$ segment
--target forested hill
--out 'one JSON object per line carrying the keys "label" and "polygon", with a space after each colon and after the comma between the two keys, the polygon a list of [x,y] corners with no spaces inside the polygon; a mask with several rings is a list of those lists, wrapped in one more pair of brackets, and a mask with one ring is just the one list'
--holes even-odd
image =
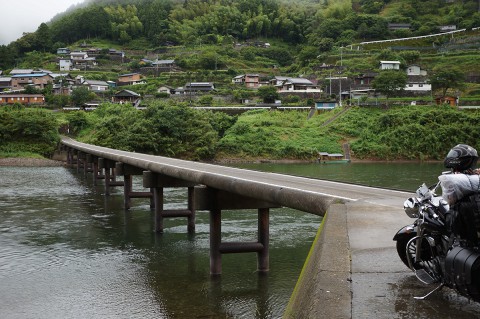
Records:
{"label": "forested hill", "polygon": [[[91,0],[40,25],[36,32],[26,34],[8,45],[0,46],[0,69],[12,68],[18,59],[31,51],[54,52],[55,48],[68,46],[78,41],[95,38],[108,40],[127,48],[148,50],[166,45],[223,44],[255,39],[276,39],[290,46],[294,46],[303,60],[311,59],[334,48],[362,41],[396,38],[437,33],[441,26],[454,26],[458,29],[480,26],[479,0],[433,0],[427,1],[405,0],[293,0],[154,0]],[[390,30],[389,23],[410,24],[408,29]]]}

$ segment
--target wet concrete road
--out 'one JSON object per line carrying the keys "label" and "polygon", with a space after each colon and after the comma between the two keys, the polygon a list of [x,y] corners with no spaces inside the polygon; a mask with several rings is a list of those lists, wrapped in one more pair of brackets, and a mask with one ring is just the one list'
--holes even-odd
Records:
{"label": "wet concrete road", "polygon": [[364,318],[454,318],[480,318],[480,304],[460,296],[451,289],[445,288],[431,295],[425,300],[415,300],[413,296],[423,296],[432,290],[435,286],[428,286],[417,280],[415,276],[400,260],[396,251],[395,243],[392,239],[397,230],[413,221],[403,211],[403,202],[406,198],[400,193],[396,196],[346,203],[348,233],[351,258],[351,289],[352,293],[351,318],[357,319]]}

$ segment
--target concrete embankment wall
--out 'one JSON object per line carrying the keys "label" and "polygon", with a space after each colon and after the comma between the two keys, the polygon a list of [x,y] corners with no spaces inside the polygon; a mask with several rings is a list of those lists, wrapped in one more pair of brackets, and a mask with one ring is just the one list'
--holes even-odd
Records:
{"label": "concrete embankment wall", "polygon": [[352,295],[351,290],[351,265],[347,224],[347,210],[345,204],[333,204],[329,208],[316,235],[315,239],[283,317],[285,319],[324,318],[351,318]]}

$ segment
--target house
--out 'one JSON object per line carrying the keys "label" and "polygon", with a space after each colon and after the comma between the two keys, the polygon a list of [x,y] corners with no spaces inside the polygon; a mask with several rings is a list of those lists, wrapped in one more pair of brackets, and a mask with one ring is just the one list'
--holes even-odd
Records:
{"label": "house", "polygon": [[281,84],[288,79],[288,77],[282,76],[275,76],[274,78],[270,79],[269,84],[275,86],[283,85]]}
{"label": "house", "polygon": [[96,58],[94,57],[89,57],[87,53],[83,51],[77,51],[75,52],[71,52],[70,56],[73,67],[81,69],[85,69],[90,68],[97,65]]}
{"label": "house", "polygon": [[167,86],[163,86],[159,88],[158,87],[157,93],[165,94],[172,95],[170,94],[175,94],[175,90],[171,87]]}
{"label": "house", "polygon": [[57,54],[60,55],[69,55],[71,52],[72,51],[68,48],[58,48],[57,50]]}
{"label": "house", "polygon": [[375,96],[375,90],[372,88],[364,88],[362,89],[351,89],[349,93],[350,96],[348,97],[352,100],[361,100],[362,98],[366,98],[370,97]]}
{"label": "house", "polygon": [[86,50],[86,51],[89,57],[90,56],[97,56],[101,53],[101,49],[95,48],[90,48]]}
{"label": "house", "polygon": [[129,90],[121,90],[113,95],[112,100],[113,103],[118,103],[122,104],[129,103],[134,104],[139,100],[141,96],[137,93]]}
{"label": "house", "polygon": [[375,72],[371,72],[367,71],[368,72],[359,73],[352,78],[352,87],[359,88],[365,88],[370,87],[374,79],[374,78],[379,74]]}
{"label": "house", "polygon": [[71,87],[62,85],[61,83],[57,84],[54,84],[53,87],[53,94],[56,95],[70,95],[71,93]]}
{"label": "house", "polygon": [[243,75],[239,75],[233,78],[232,81],[235,84],[245,85],[246,88],[258,88],[260,85],[260,75],[258,74],[245,74]]}
{"label": "house", "polygon": [[11,86],[12,90],[24,89],[27,86],[33,86],[39,89],[44,89],[48,84],[53,82],[53,78],[50,74],[46,73],[34,73],[32,74],[19,74],[11,76]]}
{"label": "house", "polygon": [[432,87],[430,83],[429,82],[427,77],[422,75],[408,75],[407,84],[405,88],[405,91],[407,91],[419,93],[423,92],[424,93],[430,93],[432,89]]}
{"label": "house", "polygon": [[113,81],[106,81],[106,82],[109,86],[109,87],[113,89],[117,87],[117,83]]}
{"label": "house", "polygon": [[182,87],[177,87],[179,88],[174,89],[174,94],[177,95],[184,95],[185,93],[185,89]]}
{"label": "house", "polygon": [[130,73],[128,74],[124,74],[119,76],[117,81],[118,85],[118,86],[129,85],[141,84],[145,83],[142,79],[140,73]]}
{"label": "house", "polygon": [[419,93],[431,93],[432,87],[428,80],[427,75],[427,71],[422,69],[420,66],[414,64],[408,66],[406,70],[407,76],[407,84],[405,88],[405,91],[418,94]]}
{"label": "house", "polygon": [[342,87],[345,88],[350,87],[349,95],[350,100],[360,100],[360,99],[372,96],[375,94],[375,90],[371,87],[373,81],[378,74],[377,72],[369,71],[364,71],[366,72],[361,72],[353,76],[350,80],[350,84],[346,81],[342,82]]}
{"label": "house", "polygon": [[11,88],[11,77],[0,77],[0,91],[7,90]]}
{"label": "house", "polygon": [[125,53],[122,51],[121,51],[114,49],[109,49],[109,51],[108,52],[111,60],[122,61],[125,57]]}
{"label": "house", "polygon": [[97,92],[104,92],[108,90],[109,90],[110,87],[108,83],[104,81],[94,80],[84,80],[82,83],[82,85],[87,86],[90,91]]}
{"label": "house", "polygon": [[310,80],[302,78],[288,78],[287,80],[283,82],[279,90],[279,92],[287,92],[291,91],[302,92],[316,92],[320,93],[321,91],[318,87],[313,84]]}
{"label": "house", "polygon": [[34,69],[12,69],[9,74],[12,76],[15,75],[30,74],[34,73]]}
{"label": "house", "polygon": [[19,103],[25,105],[30,105],[35,104],[40,105],[45,103],[45,99],[43,95],[39,94],[0,94],[0,104],[10,104]]}
{"label": "house", "polygon": [[458,100],[456,97],[450,96],[445,96],[443,97],[436,97],[435,100],[437,105],[446,104],[451,106],[455,106],[458,104]]}
{"label": "house", "polygon": [[215,89],[214,84],[209,82],[190,82],[186,84],[184,88],[185,94],[196,92],[200,93],[203,92],[207,92],[207,93]]}
{"label": "house", "polygon": [[72,60],[68,59],[60,59],[59,62],[59,67],[60,71],[69,71],[71,70],[73,65]]}
{"label": "house", "polygon": [[383,70],[391,69],[398,70],[400,69],[400,61],[380,61],[380,69]]}
{"label": "house", "polygon": [[321,89],[316,85],[315,85],[309,80],[305,78],[283,77],[276,77],[269,82],[274,85],[280,93],[288,92],[317,93],[321,93]]}
{"label": "house", "polygon": [[406,71],[408,76],[413,75],[419,75],[426,76],[428,71],[421,69],[421,67],[417,65],[409,65]]}
{"label": "house", "polygon": [[88,56],[87,52],[81,51],[73,51],[75,52],[71,52],[70,55],[71,60],[75,61],[80,60],[84,60],[88,58]]}
{"label": "house", "polygon": [[54,82],[53,87],[53,93],[56,95],[70,95],[72,86],[75,84],[75,80],[67,73],[52,73],[51,75],[53,79]]}
{"label": "house", "polygon": [[151,66],[161,71],[166,72],[172,71],[176,69],[176,65],[175,60],[168,59],[166,60],[158,60],[151,62]]}

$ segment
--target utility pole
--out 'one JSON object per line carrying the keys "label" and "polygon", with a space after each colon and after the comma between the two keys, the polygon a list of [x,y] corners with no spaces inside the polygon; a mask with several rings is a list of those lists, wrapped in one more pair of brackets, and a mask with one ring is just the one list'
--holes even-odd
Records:
{"label": "utility pole", "polygon": [[339,105],[341,108],[342,104],[342,77],[339,77]]}

